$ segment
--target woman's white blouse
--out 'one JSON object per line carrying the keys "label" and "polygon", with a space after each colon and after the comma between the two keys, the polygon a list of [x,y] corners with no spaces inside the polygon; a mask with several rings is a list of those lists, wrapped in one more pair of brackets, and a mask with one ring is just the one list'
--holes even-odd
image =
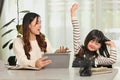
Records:
{"label": "woman's white blouse", "polygon": [[[30,42],[32,49],[29,53],[30,55],[30,60],[28,60],[25,54],[23,46],[24,44],[22,38],[16,38],[13,43],[13,50],[16,56],[17,60],[17,64],[21,66],[30,66],[35,67],[35,64],[36,60],[37,60],[42,57],[42,55],[45,53],[40,50],[42,49],[40,49],[38,44],[36,40],[31,40]],[[47,47],[47,52],[50,53],[52,52],[52,49],[50,43],[46,37]]]}

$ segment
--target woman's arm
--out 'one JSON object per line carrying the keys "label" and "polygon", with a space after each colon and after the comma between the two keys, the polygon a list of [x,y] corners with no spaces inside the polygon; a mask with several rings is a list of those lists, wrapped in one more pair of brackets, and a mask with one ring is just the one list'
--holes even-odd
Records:
{"label": "woman's arm", "polygon": [[14,40],[13,45],[13,50],[15,54],[17,59],[18,65],[25,66],[30,66],[35,67],[35,60],[28,60],[26,56],[24,51],[22,39],[20,38],[18,38]]}
{"label": "woman's arm", "polygon": [[71,9],[71,16],[73,28],[73,34],[74,48],[74,52],[76,55],[79,51],[81,47],[80,38],[80,33],[78,21],[76,17],[76,11],[78,7],[78,4],[77,3],[73,4],[73,5]]}

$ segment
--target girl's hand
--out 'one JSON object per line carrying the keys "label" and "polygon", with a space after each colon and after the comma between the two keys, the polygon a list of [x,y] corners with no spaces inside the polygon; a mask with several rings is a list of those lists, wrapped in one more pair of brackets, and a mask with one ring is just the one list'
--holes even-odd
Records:
{"label": "girl's hand", "polygon": [[75,3],[72,5],[71,12],[75,12],[78,8],[78,3]]}
{"label": "girl's hand", "polygon": [[53,62],[50,60],[49,61],[47,56],[45,57],[43,57],[37,60],[35,64],[36,67],[41,69],[42,68],[46,66],[51,63]]}
{"label": "girl's hand", "polygon": [[115,48],[116,47],[114,42],[112,41],[107,41],[104,43],[112,48]]}
{"label": "girl's hand", "polygon": [[78,8],[78,3],[74,3],[72,6],[71,11],[71,15],[72,17],[76,16],[76,13],[75,12]]}

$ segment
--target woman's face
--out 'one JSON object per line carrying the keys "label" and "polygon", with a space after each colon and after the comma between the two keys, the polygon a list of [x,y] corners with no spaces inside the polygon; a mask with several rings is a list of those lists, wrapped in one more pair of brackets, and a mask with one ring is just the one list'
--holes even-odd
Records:
{"label": "woman's face", "polygon": [[[36,18],[38,17],[34,18],[34,19],[31,23],[30,25],[29,23],[30,32],[31,34],[38,35],[40,34],[41,24],[41,22],[40,17]],[[38,19],[38,20],[37,21],[37,19]]]}
{"label": "woman's face", "polygon": [[101,46],[101,44],[97,41],[99,40],[94,39],[92,40],[90,40],[87,46],[88,50],[93,51],[97,51]]}

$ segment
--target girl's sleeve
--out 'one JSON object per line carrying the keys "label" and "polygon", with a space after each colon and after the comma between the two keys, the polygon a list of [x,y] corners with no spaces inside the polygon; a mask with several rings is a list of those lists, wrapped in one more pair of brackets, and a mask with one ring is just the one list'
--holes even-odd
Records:
{"label": "girl's sleeve", "polygon": [[13,50],[16,56],[18,65],[23,66],[30,66],[35,67],[35,60],[28,60],[26,56],[24,51],[23,44],[22,40],[19,38],[18,38],[14,40],[13,43]]}
{"label": "girl's sleeve", "polygon": [[74,54],[77,54],[79,51],[81,47],[80,37],[80,33],[78,21],[76,17],[72,17],[72,21],[73,29],[73,38],[74,50]]}
{"label": "girl's sleeve", "polygon": [[116,49],[112,49],[111,47],[110,52],[110,57],[109,58],[105,57],[104,57],[100,55],[95,59],[95,65],[110,65],[114,64],[117,60],[117,53]]}

